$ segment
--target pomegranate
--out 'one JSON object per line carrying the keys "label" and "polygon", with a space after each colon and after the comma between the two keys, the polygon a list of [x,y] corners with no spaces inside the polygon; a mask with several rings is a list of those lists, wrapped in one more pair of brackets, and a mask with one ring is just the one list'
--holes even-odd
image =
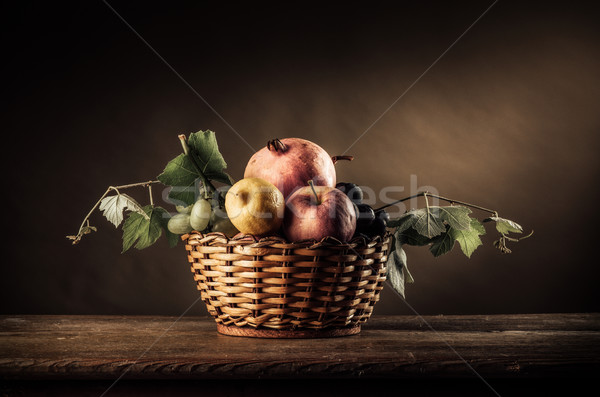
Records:
{"label": "pomegranate", "polygon": [[252,177],[267,180],[278,188],[286,199],[296,190],[307,185],[310,179],[316,186],[336,187],[336,173],[334,164],[337,158],[333,158],[322,148],[313,142],[299,138],[285,138],[280,140],[276,139],[269,141],[266,147],[255,153],[249,161],[245,169],[244,178]]}

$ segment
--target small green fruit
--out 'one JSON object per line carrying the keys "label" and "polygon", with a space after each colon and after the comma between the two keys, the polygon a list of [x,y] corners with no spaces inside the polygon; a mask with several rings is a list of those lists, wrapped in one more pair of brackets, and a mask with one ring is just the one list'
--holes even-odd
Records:
{"label": "small green fruit", "polygon": [[167,227],[170,232],[177,235],[184,234],[188,233],[193,230],[193,229],[190,223],[190,215],[183,213],[178,213],[172,217],[168,222]]}
{"label": "small green fruit", "polygon": [[199,231],[203,231],[208,226],[211,214],[211,206],[209,201],[205,199],[199,199],[193,206],[190,215],[190,221],[191,227],[195,230]]}
{"label": "small green fruit", "polygon": [[177,205],[175,208],[178,213],[190,214],[192,210],[193,206],[194,205],[185,206]]}

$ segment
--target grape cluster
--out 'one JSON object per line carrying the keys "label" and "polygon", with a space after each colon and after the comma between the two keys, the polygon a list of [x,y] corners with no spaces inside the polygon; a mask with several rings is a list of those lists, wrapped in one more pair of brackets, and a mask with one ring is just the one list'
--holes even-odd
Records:
{"label": "grape cluster", "polygon": [[389,219],[389,215],[386,211],[382,210],[375,212],[371,206],[362,202],[363,198],[363,193],[361,188],[357,184],[345,182],[336,183],[336,188],[345,193],[353,203],[357,216],[357,220],[355,236],[363,235],[372,238],[376,236],[381,236],[385,234]]}
{"label": "grape cluster", "polygon": [[220,204],[219,200],[214,198],[210,201],[200,196],[193,205],[187,206],[176,206],[177,214],[173,215],[168,222],[167,228],[171,232],[178,235],[188,233],[194,230],[202,232],[220,232],[230,237],[238,233],[237,229],[233,225],[227,215],[225,210]]}

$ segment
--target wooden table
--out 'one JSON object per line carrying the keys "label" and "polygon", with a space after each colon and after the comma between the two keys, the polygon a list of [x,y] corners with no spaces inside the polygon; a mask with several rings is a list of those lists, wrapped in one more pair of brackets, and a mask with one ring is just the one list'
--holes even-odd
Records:
{"label": "wooden table", "polygon": [[[166,387],[171,390],[175,387],[197,392],[199,387],[216,395],[221,392],[264,395],[304,395],[327,391],[348,394],[368,389],[367,396],[378,388],[401,387],[404,396],[411,387],[418,391],[431,386],[449,396],[452,389],[465,396],[473,388],[475,395],[505,395],[529,387],[539,391],[545,388],[568,387],[571,392],[600,374],[600,314],[582,314],[487,315],[483,316],[373,316],[358,335],[335,338],[307,339],[265,339],[232,337],[218,334],[213,319],[204,317],[119,316],[0,316],[0,378],[5,386],[4,393],[40,390],[50,387],[76,389],[78,395],[100,395],[108,389],[107,395],[143,387],[147,396]],[[315,391],[307,391],[306,386],[319,383]],[[271,380],[257,383],[256,379]]]}

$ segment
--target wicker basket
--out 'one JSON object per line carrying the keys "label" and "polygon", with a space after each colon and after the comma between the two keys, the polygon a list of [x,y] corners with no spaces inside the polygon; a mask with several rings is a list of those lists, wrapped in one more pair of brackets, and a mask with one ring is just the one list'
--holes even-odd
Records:
{"label": "wicker basket", "polygon": [[280,338],[306,338],[351,335],[360,332],[360,325],[368,320],[379,297],[385,280],[387,255],[390,244],[390,234],[372,239],[357,238],[346,244],[331,238],[326,238],[319,242],[311,241],[292,243],[277,237],[270,237],[259,240],[249,235],[231,239],[220,233],[192,233],[182,236],[197,286],[209,312],[216,320],[218,332],[226,335]]}

